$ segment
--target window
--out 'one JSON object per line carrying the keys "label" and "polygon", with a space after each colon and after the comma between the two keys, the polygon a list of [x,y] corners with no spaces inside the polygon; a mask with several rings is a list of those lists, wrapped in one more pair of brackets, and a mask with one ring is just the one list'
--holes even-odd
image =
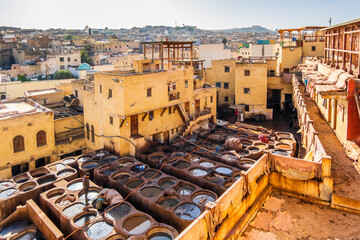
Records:
{"label": "window", "polygon": [[244,88],[244,94],[250,94],[250,88]]}
{"label": "window", "polygon": [[290,72],[289,68],[284,68],[283,71],[285,73],[289,73]]}
{"label": "window", "polygon": [[173,90],[176,90],[176,83],[174,81],[173,86]]}
{"label": "window", "polygon": [[216,82],[215,84],[216,88],[221,88],[221,82]]}
{"label": "window", "polygon": [[46,139],[46,132],[42,130],[40,131],[36,134],[37,146],[38,147],[45,146],[47,144]]}
{"label": "window", "polygon": [[102,93],[102,85],[100,85],[99,88],[100,93]]}
{"label": "window", "polygon": [[24,137],[19,135],[17,136],[13,139],[13,143],[14,153],[23,151],[25,150],[24,143]]}
{"label": "window", "polygon": [[64,65],[60,65],[60,69],[62,70],[66,68],[65,67]]}
{"label": "window", "polygon": [[70,56],[69,58],[68,56],[67,61],[70,62],[71,60]]}
{"label": "window", "polygon": [[229,89],[229,83],[226,83],[225,81],[224,85],[224,89]]}
{"label": "window", "polygon": [[75,62],[77,62],[77,59],[74,59]]}
{"label": "window", "polygon": [[275,76],[275,71],[273,70],[269,70],[269,76]]}
{"label": "window", "polygon": [[60,57],[60,62],[64,62],[64,57]]}
{"label": "window", "polygon": [[170,105],[169,110],[169,114],[173,113],[172,112],[172,107]]}
{"label": "window", "polygon": [[189,87],[188,86],[188,81],[185,81],[185,88]]}
{"label": "window", "polygon": [[91,140],[94,144],[95,142],[95,138],[94,127],[95,126],[91,125]]}
{"label": "window", "polygon": [[154,118],[154,111],[150,111],[149,114],[149,121],[152,121]]}
{"label": "window", "polygon": [[210,97],[210,101],[212,104],[213,100],[213,96]]}
{"label": "window", "polygon": [[75,90],[75,97],[78,98],[78,90]]}
{"label": "window", "polygon": [[109,89],[108,98],[108,99],[112,98],[112,89]]}
{"label": "window", "polygon": [[117,48],[117,46],[114,47]]}
{"label": "window", "polygon": [[225,66],[225,70],[224,68],[225,72],[230,72],[230,67],[229,66]]}
{"label": "window", "polygon": [[250,76],[250,70],[244,70],[244,75],[246,76]]}
{"label": "window", "polygon": [[90,130],[89,125],[87,122],[86,127],[87,139],[90,140]]}
{"label": "window", "polygon": [[245,111],[248,112],[249,112],[249,105],[245,105]]}
{"label": "window", "polygon": [[151,97],[152,95],[152,88],[148,88],[147,91],[147,97]]}
{"label": "window", "polygon": [[111,116],[110,115],[109,120],[110,124],[113,125],[113,117]]}
{"label": "window", "polygon": [[224,100],[226,101],[224,102],[228,102],[228,97],[226,95]]}
{"label": "window", "polygon": [[312,51],[316,51],[316,46],[312,46]]}

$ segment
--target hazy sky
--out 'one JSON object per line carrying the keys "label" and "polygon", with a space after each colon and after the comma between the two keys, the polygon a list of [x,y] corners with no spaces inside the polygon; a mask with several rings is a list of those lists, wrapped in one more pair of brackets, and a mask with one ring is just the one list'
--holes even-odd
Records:
{"label": "hazy sky", "polygon": [[253,25],[260,25],[271,29],[296,27],[314,25],[327,26],[330,16],[334,25],[360,17],[360,0],[294,0],[290,1],[276,0],[178,0],[86,0],[0,0],[0,26],[12,26],[24,28],[71,28],[82,29],[87,25],[92,28],[121,28],[142,27],[146,25],[158,25],[175,26],[175,20],[179,26],[183,24],[190,25],[195,25],[203,29],[218,29],[240,27],[245,27]]}

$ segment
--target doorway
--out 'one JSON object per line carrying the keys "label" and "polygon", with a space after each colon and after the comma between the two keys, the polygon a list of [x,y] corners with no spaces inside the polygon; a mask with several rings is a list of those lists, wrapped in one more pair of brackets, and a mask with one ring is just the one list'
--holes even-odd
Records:
{"label": "doorway", "polygon": [[138,115],[135,115],[131,116],[131,136],[135,136],[138,135]]}
{"label": "doorway", "polygon": [[164,143],[165,145],[169,145],[169,131],[165,131],[164,134]]}

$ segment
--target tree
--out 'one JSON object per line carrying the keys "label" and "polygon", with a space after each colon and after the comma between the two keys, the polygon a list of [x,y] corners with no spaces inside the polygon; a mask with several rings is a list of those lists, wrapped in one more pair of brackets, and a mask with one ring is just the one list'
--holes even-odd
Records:
{"label": "tree", "polygon": [[223,38],[222,42],[224,45],[225,46],[227,42],[227,39],[225,38]]}
{"label": "tree", "polygon": [[24,82],[31,81],[27,79],[25,75],[19,75],[18,77],[18,81]]}
{"label": "tree", "polygon": [[68,70],[58,70],[60,71],[56,71],[54,75],[54,79],[67,79],[76,78],[76,76],[75,76]]}
{"label": "tree", "polygon": [[86,63],[90,64],[91,63],[91,59],[88,54],[88,52],[84,49],[82,49],[81,52],[81,61],[82,63]]}
{"label": "tree", "polygon": [[63,38],[66,40],[72,40],[73,38],[74,37],[70,34],[68,34]]}
{"label": "tree", "polygon": [[110,37],[110,39],[118,40],[118,36],[117,38],[116,34],[112,34]]}

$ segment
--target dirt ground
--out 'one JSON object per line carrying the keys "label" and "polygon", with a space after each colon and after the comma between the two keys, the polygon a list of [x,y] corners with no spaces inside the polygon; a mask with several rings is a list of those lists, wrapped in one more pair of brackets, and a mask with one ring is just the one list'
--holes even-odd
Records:
{"label": "dirt ground", "polygon": [[302,239],[313,240],[317,239],[332,240],[338,239],[341,240],[360,239],[360,229],[358,226],[360,219],[360,215],[333,209],[329,207],[308,202],[298,198],[282,194],[278,192],[273,192],[260,209],[243,234],[239,239],[244,240],[269,240],[276,239],[280,240],[285,239]]}
{"label": "dirt ground", "polygon": [[[360,200],[360,175],[355,168],[352,160],[348,158],[340,142],[336,136],[331,128],[321,115],[319,110],[313,100],[309,96],[308,94],[303,93],[303,97],[306,105],[309,112],[310,118],[313,122],[315,130],[319,132],[319,136],[320,140],[328,155],[332,157],[331,173],[334,180],[333,191],[336,195],[353,199]],[[304,87],[302,84],[300,90],[304,92]]]}

